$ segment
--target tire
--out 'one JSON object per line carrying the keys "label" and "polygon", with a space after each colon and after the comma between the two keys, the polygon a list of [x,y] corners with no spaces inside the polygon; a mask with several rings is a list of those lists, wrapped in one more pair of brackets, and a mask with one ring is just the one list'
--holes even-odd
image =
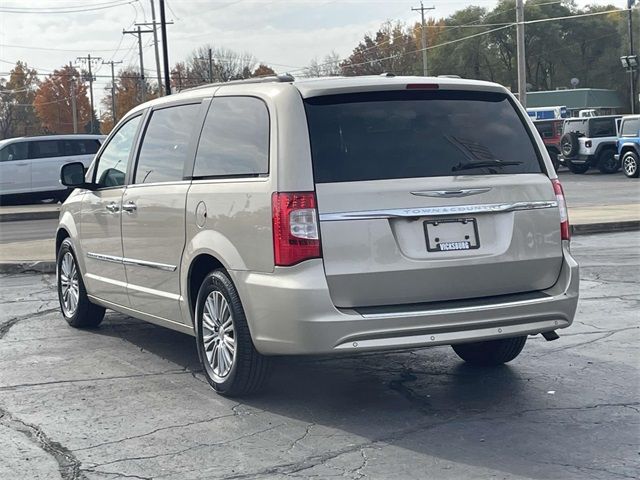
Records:
{"label": "tire", "polygon": [[572,157],[578,154],[580,146],[579,141],[578,135],[574,132],[569,132],[561,136],[560,142],[560,147],[562,155],[566,158]]}
{"label": "tire", "polygon": [[638,178],[640,173],[639,164],[639,157],[635,152],[629,151],[624,154],[621,162],[624,174],[629,178]]}
{"label": "tire", "polygon": [[102,322],[105,312],[105,308],[91,303],[87,296],[81,273],[78,268],[75,254],[72,249],[71,242],[66,238],[62,243],[57,256],[57,266],[56,271],[58,296],[62,314],[69,325],[75,328],[96,328]]}
{"label": "tire", "polygon": [[253,343],[241,302],[236,289],[228,275],[222,268],[212,272],[205,277],[197,296],[195,316],[197,332],[196,339],[199,357],[208,382],[217,393],[229,397],[241,396],[253,393],[262,388],[266,382],[270,368],[270,359],[257,352]]}
{"label": "tire", "polygon": [[588,163],[582,164],[576,164],[572,163],[569,159],[566,162],[568,168],[572,173],[577,174],[582,174],[586,173],[589,169],[590,168]]}
{"label": "tire", "polygon": [[614,159],[615,152],[613,149],[607,148],[601,152],[598,156],[597,166],[601,173],[607,174],[611,174],[617,172],[620,168],[621,162]]}
{"label": "tire", "polygon": [[452,347],[456,354],[466,362],[473,365],[494,366],[509,362],[517,357],[523,349],[527,339],[527,336],[515,337],[488,341],[453,345]]}

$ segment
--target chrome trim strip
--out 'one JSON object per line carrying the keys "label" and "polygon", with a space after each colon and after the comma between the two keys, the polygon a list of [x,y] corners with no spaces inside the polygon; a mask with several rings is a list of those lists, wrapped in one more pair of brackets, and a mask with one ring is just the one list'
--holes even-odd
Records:
{"label": "chrome trim strip", "polygon": [[458,205],[434,207],[425,207],[392,209],[361,211],[326,213],[320,214],[320,221],[337,221],[352,220],[424,217],[469,214],[509,212],[513,211],[539,209],[554,208],[558,207],[557,201],[534,201],[532,202],[522,202],[490,204]]}
{"label": "chrome trim strip", "polygon": [[535,304],[548,302],[557,300],[557,297],[551,296],[547,297],[525,300],[515,301],[485,305],[480,305],[460,307],[418,310],[414,311],[380,313],[376,314],[371,313],[359,314],[364,318],[398,318],[432,315],[455,314],[498,309],[508,307],[525,306]]}
{"label": "chrome trim strip", "polygon": [[122,263],[122,257],[112,256],[113,255],[100,254],[89,252],[87,252],[86,257],[94,259],[108,262],[117,263]]}
{"label": "chrome trim strip", "polygon": [[486,187],[482,188],[478,188],[457,190],[443,190],[421,191],[417,191],[409,192],[413,195],[418,196],[423,196],[441,198],[463,197],[482,193],[486,193],[492,189],[492,187]]}
{"label": "chrome trim strip", "polygon": [[126,265],[144,266],[158,269],[166,271],[175,271],[177,268],[177,266],[173,265],[154,262],[134,259],[124,257],[122,262]]}
{"label": "chrome trim strip", "polygon": [[147,261],[115,256],[88,252],[86,256],[93,259],[115,263],[118,263],[126,265],[144,266],[167,271],[175,271],[177,268],[177,266],[173,265],[154,262]]}

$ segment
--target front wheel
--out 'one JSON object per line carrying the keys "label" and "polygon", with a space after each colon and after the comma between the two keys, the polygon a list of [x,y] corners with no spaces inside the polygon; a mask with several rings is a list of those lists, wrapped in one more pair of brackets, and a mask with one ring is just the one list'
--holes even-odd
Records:
{"label": "front wheel", "polygon": [[102,322],[105,312],[104,308],[90,302],[88,298],[81,274],[77,265],[77,261],[69,239],[65,239],[62,244],[58,252],[57,261],[57,287],[60,306],[64,317],[68,324],[76,328],[95,328]]}
{"label": "front wheel", "polygon": [[237,396],[249,394],[258,390],[265,384],[270,366],[269,358],[258,353],[253,344],[243,308],[236,289],[225,270],[220,269],[212,272],[206,277],[199,290],[196,306],[197,348],[206,378],[215,391],[226,396]]}
{"label": "front wheel", "polygon": [[456,354],[466,362],[474,365],[493,366],[509,362],[517,357],[523,349],[527,339],[527,336],[518,337],[454,345],[452,347]]}
{"label": "front wheel", "polygon": [[640,173],[639,167],[638,163],[639,163],[638,155],[633,152],[626,152],[622,158],[622,165],[624,173],[628,178],[638,178]]}

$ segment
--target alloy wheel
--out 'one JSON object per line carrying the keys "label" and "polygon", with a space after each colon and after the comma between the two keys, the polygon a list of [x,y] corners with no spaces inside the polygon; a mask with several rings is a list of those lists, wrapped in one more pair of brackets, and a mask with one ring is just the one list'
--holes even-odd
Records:
{"label": "alloy wheel", "polygon": [[630,155],[629,155],[624,158],[624,162],[623,166],[625,174],[629,177],[633,177],[636,174],[638,167],[636,160]]}
{"label": "alloy wheel", "polygon": [[63,257],[60,266],[59,286],[61,294],[62,306],[63,312],[67,317],[71,317],[75,314],[78,307],[79,297],[79,279],[78,272],[73,255],[69,252],[66,252]]}
{"label": "alloy wheel", "polygon": [[231,310],[227,301],[222,293],[218,291],[212,291],[208,296],[204,304],[202,316],[202,338],[204,349],[214,380],[221,382],[229,375],[236,359],[236,334]]}

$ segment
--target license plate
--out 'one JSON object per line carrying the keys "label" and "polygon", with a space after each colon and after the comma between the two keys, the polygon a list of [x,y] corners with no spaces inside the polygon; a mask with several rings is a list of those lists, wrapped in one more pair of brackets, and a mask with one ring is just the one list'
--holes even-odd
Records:
{"label": "license plate", "polygon": [[426,238],[427,248],[428,252],[435,252],[465,250],[476,249],[480,247],[476,220],[472,218],[464,218],[462,219],[432,220],[424,222],[424,226]]}

